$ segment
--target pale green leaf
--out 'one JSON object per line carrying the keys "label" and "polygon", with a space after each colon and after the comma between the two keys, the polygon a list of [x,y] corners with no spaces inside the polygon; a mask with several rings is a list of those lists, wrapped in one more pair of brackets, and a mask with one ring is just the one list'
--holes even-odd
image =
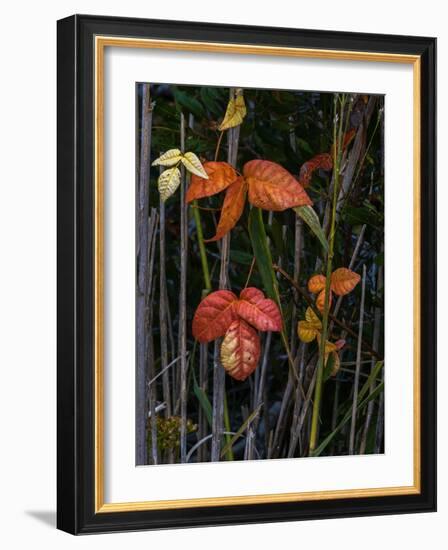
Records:
{"label": "pale green leaf", "polygon": [[175,192],[179,185],[181,180],[181,175],[180,170],[176,167],[165,170],[159,177],[158,182],[158,187],[161,199],[164,203]]}
{"label": "pale green leaf", "polygon": [[195,154],[191,152],[186,152],[181,158],[182,163],[189,172],[198,176],[205,179],[210,179],[199,159]]}
{"label": "pale green leaf", "polygon": [[178,149],[172,149],[167,151],[158,158],[152,162],[152,166],[158,166],[171,167],[177,165],[181,161],[182,157],[181,151]]}

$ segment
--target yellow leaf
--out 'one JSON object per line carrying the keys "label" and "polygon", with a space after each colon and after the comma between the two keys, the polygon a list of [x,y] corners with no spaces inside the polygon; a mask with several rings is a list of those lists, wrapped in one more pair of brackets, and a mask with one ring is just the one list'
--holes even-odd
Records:
{"label": "yellow leaf", "polygon": [[330,354],[330,353],[337,352],[338,349],[335,343],[333,343],[327,340],[325,344],[325,354],[326,356]]}
{"label": "yellow leaf", "polygon": [[229,100],[224,118],[222,122],[219,127],[220,131],[226,130],[233,127],[240,125],[245,117],[247,112],[246,108],[243,94],[242,89],[236,92],[236,97]]}
{"label": "yellow leaf", "polygon": [[[327,340],[325,344],[324,359],[325,366],[330,368],[330,376],[335,376],[339,370],[341,362],[339,357],[338,350],[341,349],[340,346],[339,341],[335,343],[331,342]],[[320,341],[319,344],[320,347]]]}
{"label": "yellow leaf", "polygon": [[180,170],[176,167],[165,170],[159,177],[158,182],[158,187],[161,199],[164,202],[175,192],[179,185],[181,176]]}
{"label": "yellow leaf", "polygon": [[180,149],[172,149],[167,151],[158,158],[152,162],[152,166],[158,166],[171,167],[177,164],[182,159],[182,155]]}
{"label": "yellow leaf", "polygon": [[181,156],[181,161],[185,167],[189,172],[198,176],[205,179],[210,179],[199,159],[193,152],[188,152]]}
{"label": "yellow leaf", "polygon": [[322,328],[322,324],[319,318],[311,307],[308,307],[305,313],[305,318],[307,322],[311,325],[317,330],[321,330]]}
{"label": "yellow leaf", "polygon": [[298,322],[298,336],[301,341],[305,343],[309,343],[313,341],[320,332],[313,326],[313,324],[303,320]]}

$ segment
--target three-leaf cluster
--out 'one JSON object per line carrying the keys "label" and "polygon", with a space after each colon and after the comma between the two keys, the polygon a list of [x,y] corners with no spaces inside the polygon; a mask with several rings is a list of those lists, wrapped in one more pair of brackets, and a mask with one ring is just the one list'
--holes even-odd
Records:
{"label": "three-leaf cluster", "polygon": [[194,315],[192,328],[194,337],[201,343],[209,342],[224,336],[221,346],[220,353],[222,365],[229,375],[238,380],[245,380],[257,367],[260,355],[260,339],[257,331],[274,331],[278,332],[282,330],[282,319],[280,311],[276,303],[272,300],[265,297],[262,291],[254,287],[249,287],[242,290],[239,297],[229,290],[221,290],[211,293],[201,301]]}

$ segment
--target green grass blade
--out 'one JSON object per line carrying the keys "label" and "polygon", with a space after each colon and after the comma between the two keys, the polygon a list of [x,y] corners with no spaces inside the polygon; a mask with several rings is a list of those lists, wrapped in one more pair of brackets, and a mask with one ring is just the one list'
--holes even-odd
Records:
{"label": "green grass blade", "polygon": [[295,206],[294,210],[299,217],[308,225],[311,230],[319,240],[323,247],[327,253],[329,246],[324,232],[321,226],[318,216],[315,211],[311,206],[307,205],[306,206],[296,207]]}
{"label": "green grass blade", "polygon": [[[249,232],[258,271],[261,277],[266,294],[278,304],[283,320],[283,315],[276,274],[273,268],[273,264],[267,235],[262,215],[262,209],[253,207],[249,216]],[[294,369],[294,363],[290,351],[285,327],[284,325],[280,335],[287,354],[289,368],[292,376],[297,380],[297,374]]]}
{"label": "green grass blade", "polygon": [[[382,368],[384,363],[382,360],[377,363],[359,392],[357,404],[357,412],[361,409],[369,402],[377,396],[384,388],[384,382],[379,383],[372,393],[371,393],[363,400],[364,395],[368,392],[372,382],[375,380]],[[345,414],[342,419],[336,427],[322,442],[315,450],[312,454],[312,456],[319,456],[341,429],[351,418],[351,408]]]}
{"label": "green grass blade", "polygon": [[193,370],[193,385],[194,393],[203,409],[205,415],[208,423],[211,428],[212,425],[212,407],[208,398],[206,394],[198,384],[195,375]]}
{"label": "green grass blade", "polygon": [[257,267],[264,285],[264,289],[267,295],[272,299],[280,306],[279,294],[276,276],[272,266],[273,265],[271,253],[268,244],[268,239],[263,221],[261,209],[253,207],[249,216],[249,232],[253,250],[255,256]]}
{"label": "green grass blade", "polygon": [[243,433],[250,424],[256,417],[258,415],[263,403],[261,403],[251,414],[240,427],[230,441],[230,442],[225,445],[221,452],[221,457],[225,456],[229,450],[231,450],[235,442],[241,437]]}

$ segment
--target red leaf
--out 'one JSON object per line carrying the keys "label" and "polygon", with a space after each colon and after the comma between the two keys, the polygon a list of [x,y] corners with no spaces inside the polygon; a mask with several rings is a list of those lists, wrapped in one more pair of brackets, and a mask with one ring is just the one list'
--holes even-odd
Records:
{"label": "red leaf", "polygon": [[281,331],[282,327],[282,320],[280,311],[277,305],[273,300],[265,298],[263,292],[254,287],[250,287],[243,290],[240,294],[240,298],[235,307],[237,314],[242,318],[260,331]]}
{"label": "red leaf", "polygon": [[346,341],[343,339],[339,339],[334,343],[337,349],[337,350],[341,350],[345,345]]}
{"label": "red leaf", "polygon": [[237,177],[236,171],[234,169],[231,165],[225,162],[206,162],[203,166],[209,178],[209,179],[202,178],[193,174],[191,178],[191,182],[186,195],[186,202],[188,203],[196,199],[211,196],[225,189],[234,182]]}
{"label": "red leaf", "polygon": [[308,161],[303,164],[300,170],[299,176],[299,180],[302,186],[306,188],[310,184],[313,173],[318,169],[331,170],[333,166],[332,156],[327,153],[323,153],[317,155]]}
{"label": "red leaf", "polygon": [[192,328],[193,335],[200,343],[209,342],[219,337],[224,335],[231,324],[237,318],[235,312],[234,305],[237,300],[237,296],[232,292],[227,290],[219,290],[210,294],[201,301],[196,311],[193,319]]}
{"label": "red leaf", "polygon": [[244,320],[240,319],[233,322],[228,329],[222,342],[221,349],[221,363],[224,368],[234,379],[243,381],[256,369],[260,355],[260,343],[258,333],[248,324]]}
{"label": "red leaf", "polygon": [[312,205],[311,200],[299,182],[286,170],[280,165],[270,161],[262,160],[252,160],[245,164],[243,170],[244,175],[248,184],[249,192],[249,201],[255,206],[266,210],[275,211],[280,211],[297,206]]}
{"label": "red leaf", "polygon": [[238,177],[234,183],[227,189],[223,205],[221,210],[221,214],[215,237],[204,241],[206,242],[210,242],[219,240],[235,226],[241,216],[244,208],[247,191],[247,186],[243,177]]}

